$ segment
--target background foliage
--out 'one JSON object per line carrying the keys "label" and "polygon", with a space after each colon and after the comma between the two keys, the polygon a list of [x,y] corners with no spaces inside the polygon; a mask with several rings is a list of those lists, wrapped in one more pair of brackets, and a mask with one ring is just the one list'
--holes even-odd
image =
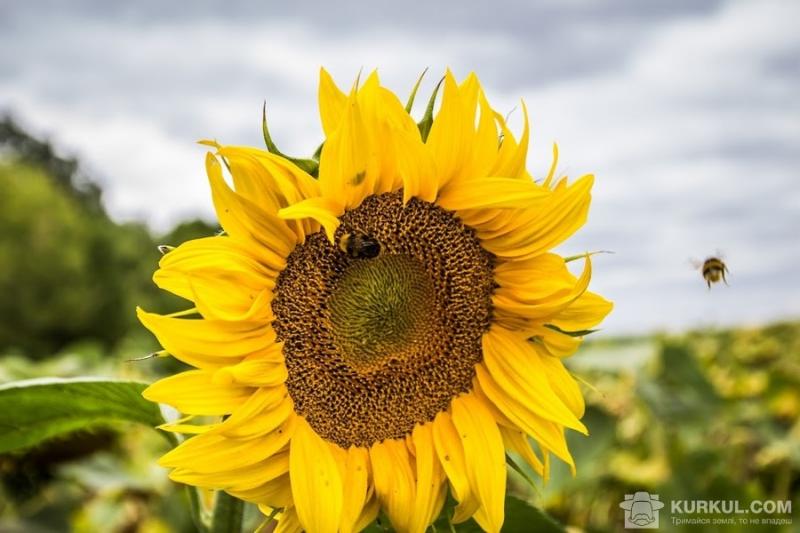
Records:
{"label": "background foliage", "polygon": [[[661,495],[661,499],[793,499],[793,509],[800,509],[800,323],[784,323],[764,327],[621,339],[605,339],[590,341],[568,364],[585,385],[589,437],[570,435],[579,473],[573,478],[564,465],[556,464],[551,481],[531,487],[518,472],[510,472],[509,518],[505,531],[528,531],[533,527],[560,529],[527,506],[525,501],[544,509],[561,524],[591,531],[622,530],[622,513],[618,506],[624,495],[643,489]],[[157,349],[153,339],[136,323],[133,309],[137,304],[159,312],[178,308],[177,300],[156,289],[149,280],[158,260],[157,243],[173,244],[214,233],[216,228],[198,220],[181,224],[166,235],[154,236],[141,224],[115,224],[102,209],[100,189],[83,175],[76,160],[62,157],[5,118],[0,127],[0,383],[47,376],[110,376],[132,382],[150,382],[181,365],[173,360],[128,361]],[[125,409],[126,402],[136,402],[136,384],[116,400],[104,396],[104,385],[83,384],[86,414],[106,402],[109,423],[91,426],[44,441],[37,432],[25,449],[17,449],[19,434],[0,426],[0,531],[96,531],[127,532],[194,531],[186,492],[171,482],[154,460],[171,445],[149,426],[158,420],[155,412],[140,420]],[[49,400],[0,392],[0,412],[39,410]],[[251,505],[245,508],[245,528],[252,530],[263,519]],[[203,491],[200,505],[211,507],[213,495]],[[64,412],[66,427],[81,415]],[[458,529],[477,531],[473,523]]]}

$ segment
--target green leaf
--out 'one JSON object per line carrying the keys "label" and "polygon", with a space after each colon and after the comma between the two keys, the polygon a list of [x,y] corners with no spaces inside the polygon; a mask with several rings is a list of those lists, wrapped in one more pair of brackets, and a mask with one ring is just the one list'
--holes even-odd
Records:
{"label": "green leaf", "polygon": [[[501,531],[505,533],[527,533],[531,532],[554,533],[565,533],[565,528],[539,509],[513,496],[507,495],[505,501],[505,519]],[[449,496],[442,512],[433,525],[433,529],[437,532],[449,533],[452,529],[448,517],[452,515],[456,502]],[[483,531],[474,520],[470,519],[465,522],[453,525],[453,529],[458,533],[479,533]],[[379,533],[383,531],[374,524],[370,530],[364,530],[373,533]]]}
{"label": "green leaf", "polygon": [[650,408],[661,422],[680,423],[676,428],[687,427],[688,422],[699,422],[703,424],[715,419],[723,403],[700,364],[692,348],[679,340],[665,339],[656,361],[655,375],[641,377],[637,386],[638,395]]}
{"label": "green leaf", "polygon": [[502,530],[503,533],[526,533],[534,531],[541,533],[563,533],[567,530],[548,515],[539,509],[513,496],[507,496],[505,509],[506,515]]}
{"label": "green leaf", "polygon": [[45,440],[77,430],[117,421],[136,422],[152,427],[164,423],[163,418],[157,405],[144,399],[140,394],[148,385],[137,382],[86,377],[65,379],[57,378],[46,378],[12,382],[0,386],[0,453],[32,446]]}

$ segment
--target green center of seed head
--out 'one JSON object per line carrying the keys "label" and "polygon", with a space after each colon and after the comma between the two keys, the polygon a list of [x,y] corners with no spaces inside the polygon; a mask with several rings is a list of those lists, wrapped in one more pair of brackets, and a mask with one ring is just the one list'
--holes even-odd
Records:
{"label": "green center of seed head", "polygon": [[435,293],[431,278],[418,261],[406,255],[386,255],[371,259],[357,260],[347,270],[339,280],[328,301],[328,312],[334,343],[347,364],[356,371],[363,373],[377,370],[394,361],[405,361],[424,350],[425,340],[438,322],[435,310]]}

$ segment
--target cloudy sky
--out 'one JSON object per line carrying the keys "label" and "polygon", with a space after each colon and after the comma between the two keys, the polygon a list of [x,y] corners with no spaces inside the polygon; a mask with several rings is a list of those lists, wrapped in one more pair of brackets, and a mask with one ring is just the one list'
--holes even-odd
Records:
{"label": "cloudy sky", "polygon": [[[800,315],[799,245],[800,211],[800,32],[800,1],[579,1],[472,3],[453,0],[434,2],[289,2],[148,1],[116,3],[99,0],[0,2],[0,112],[8,112],[37,134],[49,137],[64,153],[78,155],[104,188],[107,209],[119,220],[143,220],[159,231],[188,216],[213,216],[197,139],[214,137],[225,143],[260,145],[260,105],[267,99],[272,133],[285,152],[308,155],[321,141],[315,99],[318,68],[323,65],[347,87],[360,69],[378,68],[385,84],[404,96],[425,66],[433,73],[422,87],[425,100],[435,79],[449,66],[461,77],[474,70],[480,77],[495,108],[509,113],[524,99],[531,113],[533,144],[528,164],[535,177],[546,173],[553,140],[561,147],[560,173],[574,177],[591,172],[597,176],[589,224],[561,250],[611,249],[616,254],[596,257],[594,287],[618,304],[604,328],[610,333],[761,322]],[[721,249],[731,269],[730,287],[716,286],[710,293],[688,259],[701,258]]]}

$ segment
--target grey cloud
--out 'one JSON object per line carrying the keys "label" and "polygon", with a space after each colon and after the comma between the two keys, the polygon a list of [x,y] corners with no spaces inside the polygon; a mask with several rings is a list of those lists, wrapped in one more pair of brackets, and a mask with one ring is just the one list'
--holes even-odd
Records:
{"label": "grey cloud", "polygon": [[[574,177],[593,170],[598,174],[588,226],[561,247],[568,252],[611,248],[617,254],[595,257],[593,288],[618,302],[605,328],[612,332],[767,319],[800,312],[800,288],[789,284],[800,258],[793,229],[800,226],[800,195],[796,186],[800,133],[800,39],[793,22],[800,13],[793,2],[638,2],[509,2],[491,7],[451,0],[435,3],[340,2],[280,3],[265,8],[261,2],[121,3],[81,0],[74,2],[22,2],[0,8],[4,54],[0,57],[0,107],[10,108],[35,130],[52,134],[61,145],[77,151],[104,180],[110,209],[119,218],[144,218],[159,228],[187,214],[212,214],[202,171],[202,150],[191,143],[209,135],[231,143],[260,144],[260,104],[267,98],[274,135],[287,152],[306,153],[320,140],[315,101],[317,67],[325,63],[340,83],[349,84],[360,67],[379,66],[385,83],[399,91],[407,91],[424,65],[439,73],[448,64],[461,74],[477,70],[495,107],[507,113],[525,96],[534,128],[529,167],[539,177],[549,166],[551,140],[558,139],[562,152],[560,171]],[[730,257],[733,287],[709,293],[688,259],[714,253],[719,246]],[[422,93],[430,90],[436,75],[427,78]],[[518,125],[522,115],[517,110],[511,121]]]}

